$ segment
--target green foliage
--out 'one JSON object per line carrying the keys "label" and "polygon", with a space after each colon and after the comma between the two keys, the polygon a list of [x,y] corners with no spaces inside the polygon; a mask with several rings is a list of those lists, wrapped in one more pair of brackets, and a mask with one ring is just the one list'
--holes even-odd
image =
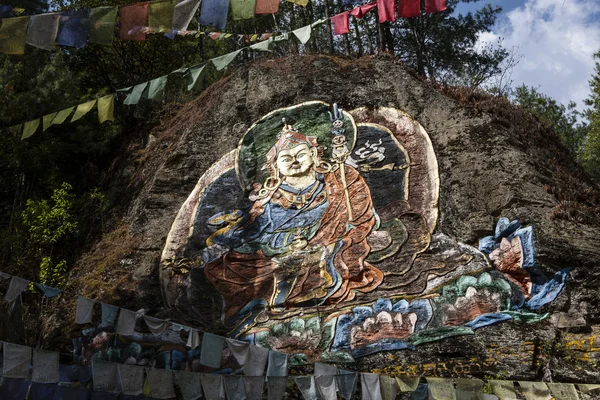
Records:
{"label": "green foliage", "polygon": [[588,127],[585,123],[581,122],[583,115],[576,108],[576,103],[570,102],[566,107],[555,100],[541,93],[535,88],[523,85],[514,89],[513,96],[513,101],[535,114],[550,127],[558,133],[563,142],[576,156],[580,156],[584,150],[584,144],[588,131]]}
{"label": "green foliage", "polygon": [[[589,131],[584,143],[582,155],[583,164],[596,180],[600,181],[600,63],[596,61],[595,72],[590,81],[591,95],[589,99],[585,102],[590,108],[586,110],[586,116],[589,121]],[[600,51],[594,55],[596,59],[600,59]]]}
{"label": "green foliage", "polygon": [[53,287],[57,288],[61,288],[66,282],[67,263],[64,259],[54,266],[51,257],[44,257],[40,263],[39,280],[42,284]]}
{"label": "green foliage", "polygon": [[72,214],[73,208],[73,203],[72,186],[64,182],[59,189],[55,189],[51,197],[51,204],[46,200],[27,200],[26,207],[22,215],[23,221],[23,226],[27,229],[31,243],[41,247],[51,247],[59,241],[76,230],[78,225]]}

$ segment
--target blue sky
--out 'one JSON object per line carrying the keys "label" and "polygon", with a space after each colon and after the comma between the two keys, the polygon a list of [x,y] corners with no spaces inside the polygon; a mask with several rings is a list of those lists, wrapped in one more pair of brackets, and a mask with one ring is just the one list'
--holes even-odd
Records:
{"label": "blue sky", "polygon": [[594,71],[595,60],[592,55],[600,50],[600,0],[483,0],[472,3],[461,3],[456,11],[463,13],[477,10],[487,3],[503,7],[503,12],[490,33],[485,33],[480,36],[480,42],[494,43],[501,37],[505,47],[510,49],[514,48],[522,57],[512,73],[513,86],[524,84],[531,86],[565,104],[572,100],[577,102],[579,110],[584,108],[583,101],[590,93],[588,82]]}

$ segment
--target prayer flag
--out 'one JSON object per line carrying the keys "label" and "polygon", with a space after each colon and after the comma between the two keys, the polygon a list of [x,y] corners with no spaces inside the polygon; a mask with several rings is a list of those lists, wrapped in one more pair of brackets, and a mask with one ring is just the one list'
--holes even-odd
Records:
{"label": "prayer flag", "polygon": [[30,381],[23,379],[17,379],[5,377],[3,380],[3,384],[0,387],[0,398],[3,399],[13,400],[16,399],[23,399],[27,398],[27,394],[30,386]]}
{"label": "prayer flag", "polygon": [[376,1],[375,1],[368,3],[359,7],[357,7],[351,10],[350,11],[349,13],[356,18],[361,18],[368,12],[372,9],[376,7],[377,5]]}
{"label": "prayer flag", "polygon": [[273,14],[278,12],[279,6],[279,0],[256,0],[255,10],[255,14]]}
{"label": "prayer flag", "polygon": [[384,400],[393,400],[396,398],[398,391],[398,387],[396,381],[393,377],[385,375],[380,375],[380,387],[382,398]]}
{"label": "prayer flag", "polygon": [[23,124],[17,124],[19,125],[15,125],[8,128],[9,130],[9,132],[14,133],[12,134],[17,135],[22,129]]}
{"label": "prayer flag", "polygon": [[26,39],[26,33],[29,20],[29,16],[24,17],[10,18],[4,18],[0,27],[0,53],[11,54],[24,54]]}
{"label": "prayer flag", "polygon": [[287,354],[271,350],[269,352],[267,371],[267,377],[280,376],[288,376],[287,365]]}
{"label": "prayer flag", "polygon": [[327,400],[337,400],[336,389],[336,384],[335,375],[316,375],[315,378],[315,385],[317,389],[318,393],[320,399]]}
{"label": "prayer flag", "polygon": [[78,120],[84,116],[93,108],[96,103],[96,99],[78,105],[73,116],[70,122],[74,122]]}
{"label": "prayer flag", "polygon": [[272,39],[267,39],[269,40],[264,40],[260,42],[250,46],[251,49],[257,51],[272,51],[271,47],[272,41]]}
{"label": "prayer flag", "polygon": [[32,381],[39,383],[57,383],[59,380],[59,353],[37,349],[33,349],[33,356]]}
{"label": "prayer flag", "polygon": [[269,349],[261,347],[254,345],[250,345],[246,361],[243,367],[243,371],[246,376],[260,376],[264,375],[265,369],[268,359],[269,353]]}
{"label": "prayer flag", "polygon": [[56,296],[62,292],[60,289],[55,288],[38,283],[34,283],[36,287],[40,289],[44,294],[46,297],[51,298]]}
{"label": "prayer flag", "polygon": [[142,97],[148,85],[148,82],[144,82],[133,87],[132,91],[128,94],[123,103],[123,104],[128,105],[134,105],[138,104],[138,103]]}
{"label": "prayer flag", "polygon": [[200,374],[192,372],[176,371],[175,374],[176,380],[182,394],[183,400],[196,400],[200,398],[202,393],[200,378]]}
{"label": "prayer flag", "polygon": [[288,0],[288,1],[301,6],[304,7],[306,7],[308,4],[308,0]]}
{"label": "prayer flag", "polygon": [[187,90],[199,90],[202,82],[203,76],[204,78],[206,63],[201,65],[192,67],[188,69],[187,82],[188,80]]}
{"label": "prayer flag", "polygon": [[200,25],[209,26],[214,27],[220,29],[224,29],[226,25],[227,16],[229,7],[229,0],[202,0],[201,4],[200,21],[199,20]]}
{"label": "prayer flag", "polygon": [[135,312],[125,309],[121,309],[119,315],[117,323],[117,334],[127,336],[132,335],[135,329],[136,322],[136,318],[137,314]]}
{"label": "prayer flag", "polygon": [[395,0],[377,0],[377,5],[379,22],[382,23],[388,21],[395,21],[396,16],[395,11]]}
{"label": "prayer flag", "polygon": [[18,378],[29,379],[29,368],[31,361],[32,350],[30,347],[3,342],[3,367],[2,374],[4,378]]}
{"label": "prayer flag", "polygon": [[244,384],[244,388],[246,395],[246,400],[262,400],[262,395],[264,387],[264,377],[260,376],[261,377],[252,377],[244,376],[243,379]]}
{"label": "prayer flag", "polygon": [[172,29],[173,18],[174,14],[174,5],[172,0],[166,0],[164,1],[152,1],[148,3],[148,25],[149,27],[158,29],[160,31],[170,29]]}
{"label": "prayer flag", "polygon": [[547,385],[551,391],[553,395],[556,400],[579,400],[579,397],[575,388],[574,384],[568,383],[547,383]]}
{"label": "prayer flag", "polygon": [[312,400],[317,399],[317,394],[315,381],[314,376],[294,376],[294,380],[304,399],[308,400]]}
{"label": "prayer flag", "polygon": [[411,18],[418,17],[420,14],[420,0],[399,0],[398,7],[398,17]]}
{"label": "prayer flag", "polygon": [[233,20],[238,20],[249,19],[254,17],[255,6],[256,4],[256,0],[231,0],[230,4],[231,6],[232,16]]}
{"label": "prayer flag", "polygon": [[163,333],[166,329],[168,324],[168,322],[163,320],[145,315],[143,317],[145,322],[147,326],[154,335],[159,335]]}
{"label": "prayer flag", "polygon": [[56,114],[56,117],[52,120],[51,125],[58,124],[62,124],[71,113],[75,107],[71,107],[60,111]]}
{"label": "prayer flag", "polygon": [[221,34],[218,32],[212,32],[207,35],[211,38],[211,39],[215,41],[218,40]]}
{"label": "prayer flag", "polygon": [[171,399],[177,397],[174,390],[173,379],[173,373],[171,370],[163,369],[152,369],[146,368],[146,373],[148,377],[148,381],[150,386],[150,394],[152,398],[157,399]]}
{"label": "prayer flag", "polygon": [[181,30],[186,31],[190,23],[200,4],[200,0],[178,0],[177,6],[175,6],[172,23],[172,30]]}
{"label": "prayer flag", "polygon": [[[26,139],[32,136],[37,130],[40,124],[40,120],[38,117],[38,119],[26,122],[23,125],[23,131],[21,139],[22,140]],[[15,279],[15,277],[12,278]],[[8,298],[7,301],[9,301]],[[7,295],[8,297],[8,292]]]}
{"label": "prayer flag", "polygon": [[143,29],[146,25],[148,14],[148,1],[120,7],[120,38],[123,40],[132,40],[141,41],[145,40],[145,33]]}
{"label": "prayer flag", "polygon": [[311,25],[308,25],[301,28],[297,29],[291,32],[298,38],[298,39],[302,44],[306,44],[310,38],[311,36],[312,29]]}
{"label": "prayer flag", "polygon": [[90,9],[77,10],[65,11],[60,14],[59,27],[57,42],[59,45],[82,48],[86,45],[89,26],[89,19]]}
{"label": "prayer flag", "polygon": [[362,400],[382,400],[380,388],[380,380],[378,374],[370,373],[361,373],[361,378]]}
{"label": "prayer flag", "polygon": [[26,44],[46,50],[51,50],[53,46],[57,36],[59,24],[60,14],[56,13],[49,13],[45,14],[34,15],[30,17],[29,24],[27,29]]}
{"label": "prayer flag", "polygon": [[243,377],[238,375],[225,375],[224,378],[224,383],[226,395],[228,400],[246,400],[246,394],[243,379]]}
{"label": "prayer flag", "polygon": [[201,343],[200,338],[199,331],[193,328],[192,328],[189,334],[188,339],[186,345],[191,348],[193,349],[199,347]]}
{"label": "prayer flag", "polygon": [[512,381],[502,380],[490,380],[489,382],[493,393],[501,400],[517,400],[516,391],[514,385]]}
{"label": "prayer flag", "polygon": [[89,23],[89,42],[104,45],[111,45],[115,34],[115,30],[118,7],[98,7],[90,10]]}
{"label": "prayer flag", "polygon": [[[12,303],[29,285],[30,281],[14,276],[12,276],[10,283],[5,295],[5,299],[8,303]],[[38,120],[26,122],[24,125],[24,130],[22,139],[26,138],[32,135],[35,131],[39,125],[39,118]],[[33,131],[25,138],[25,133],[27,130],[30,123],[31,125],[30,129]]]}
{"label": "prayer flag", "polygon": [[426,13],[434,13],[443,11],[447,9],[447,1],[445,0],[425,0],[425,9]]}
{"label": "prayer flag", "polygon": [[43,131],[46,131],[52,124],[52,122],[57,114],[57,112],[54,112],[54,113],[46,115],[42,117],[43,125]]}
{"label": "prayer flag", "polygon": [[249,346],[248,342],[241,341],[234,339],[227,338],[226,341],[227,344],[234,357],[239,365],[242,366],[245,364],[248,353]]}
{"label": "prayer flag", "polygon": [[219,374],[206,374],[202,373],[200,376],[201,383],[205,398],[208,400],[221,400],[226,398],[224,385],[223,382],[223,375]]}
{"label": "prayer flag", "polygon": [[219,71],[227,67],[237,56],[241,51],[241,49],[232,52],[224,55],[224,56],[213,58],[211,61],[215,67],[217,71]]}
{"label": "prayer flag", "polygon": [[349,31],[349,21],[348,16],[350,12],[346,11],[332,17],[331,20],[334,26],[334,34],[337,35],[347,34]]}
{"label": "prayer flag", "polygon": [[147,99],[157,101],[162,101],[164,94],[167,82],[167,75],[154,79],[149,82],[147,94]]}
{"label": "prayer flag", "polygon": [[114,94],[109,95],[105,96],[98,99],[98,114],[99,122],[102,123],[108,120],[113,121],[114,119]]}
{"label": "prayer flag", "polygon": [[92,361],[93,387],[93,391],[110,392],[115,393],[117,389],[117,363],[110,362],[94,358]]}
{"label": "prayer flag", "polygon": [[101,303],[101,312],[102,310],[101,319],[101,326],[103,327],[114,326],[118,313],[119,307],[105,303]]}
{"label": "prayer flag", "polygon": [[427,377],[426,379],[428,384],[431,395],[435,400],[456,400],[456,395],[453,382],[451,379],[443,378],[439,378]]}
{"label": "prayer flag", "polygon": [[222,351],[224,347],[225,343],[225,338],[220,336],[205,332],[202,340],[201,349],[200,364],[210,367],[215,368],[220,368],[222,355]]}
{"label": "prayer flag", "polygon": [[93,309],[95,302],[94,300],[88,299],[80,295],[77,300],[76,313],[76,324],[82,324],[91,323],[93,314]]}
{"label": "prayer flag", "polygon": [[141,395],[144,382],[144,367],[133,365],[118,364],[118,372],[119,380],[121,387],[121,392],[125,395],[133,395],[131,396]]}
{"label": "prayer flag", "polygon": [[352,371],[340,370],[338,375],[336,375],[336,384],[342,398],[346,400],[350,400],[352,398],[356,388],[357,380],[357,374]]}
{"label": "prayer flag", "polygon": [[552,396],[551,397],[550,391],[544,382],[536,382],[518,381],[519,385],[524,396],[526,400],[551,400]]}
{"label": "prayer flag", "polygon": [[287,382],[287,377],[275,377],[267,377],[267,400],[282,400],[285,394]]}

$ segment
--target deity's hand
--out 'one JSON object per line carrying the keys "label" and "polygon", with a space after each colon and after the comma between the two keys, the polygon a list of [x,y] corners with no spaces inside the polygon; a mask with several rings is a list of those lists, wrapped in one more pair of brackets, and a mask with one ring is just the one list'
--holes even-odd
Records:
{"label": "deity's hand", "polygon": [[224,235],[240,224],[243,220],[244,214],[241,210],[236,210],[232,212],[222,212],[217,214],[210,218],[207,222],[210,227],[220,228],[214,232],[206,241],[207,246],[210,246],[214,244],[214,239],[218,236]]}

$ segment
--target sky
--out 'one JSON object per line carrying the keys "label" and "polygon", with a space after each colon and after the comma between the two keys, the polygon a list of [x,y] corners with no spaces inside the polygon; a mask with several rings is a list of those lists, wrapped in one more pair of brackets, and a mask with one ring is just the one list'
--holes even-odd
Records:
{"label": "sky", "polygon": [[600,0],[481,0],[471,3],[460,3],[456,12],[464,13],[478,10],[487,3],[502,7],[502,12],[491,32],[480,35],[480,42],[495,43],[499,38],[503,38],[503,45],[508,49],[515,47],[522,56],[518,65],[513,68],[513,86],[528,85],[566,105],[570,100],[575,101],[580,111],[585,108],[583,100],[590,95],[589,80],[594,72],[595,61],[592,55],[600,50]]}

